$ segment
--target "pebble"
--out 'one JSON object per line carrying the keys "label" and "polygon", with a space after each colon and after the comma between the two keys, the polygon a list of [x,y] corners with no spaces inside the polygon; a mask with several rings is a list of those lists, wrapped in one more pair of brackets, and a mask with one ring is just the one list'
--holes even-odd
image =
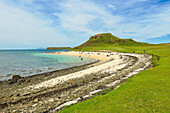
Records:
{"label": "pebble", "polygon": [[8,84],[12,84],[17,83],[18,79],[15,79],[10,81],[9,80]]}
{"label": "pebble", "polygon": [[28,70],[23,70],[20,72],[26,72]]}
{"label": "pebble", "polygon": [[31,81],[29,80],[25,80],[24,84],[25,83],[29,83]]}
{"label": "pebble", "polygon": [[20,79],[19,81],[18,79],[18,83],[24,83],[26,81],[24,79]]}
{"label": "pebble", "polygon": [[68,83],[73,83],[73,81],[68,81]]}
{"label": "pebble", "polygon": [[54,68],[49,68],[51,67],[47,68],[50,70]]}
{"label": "pebble", "polygon": [[3,98],[3,101],[6,101],[7,99],[7,97]]}
{"label": "pebble", "polygon": [[57,102],[58,105],[62,103],[61,102]]}
{"label": "pebble", "polygon": [[48,100],[50,101],[48,102],[53,102],[55,100],[52,98]]}
{"label": "pebble", "polygon": [[41,72],[43,71],[38,69],[37,72]]}
{"label": "pebble", "polygon": [[12,74],[7,74],[6,77],[8,77],[12,76]]}
{"label": "pebble", "polygon": [[23,106],[19,106],[20,109],[24,107]]}
{"label": "pebble", "polygon": [[40,100],[37,98],[35,100],[34,98],[34,103],[36,103]]}

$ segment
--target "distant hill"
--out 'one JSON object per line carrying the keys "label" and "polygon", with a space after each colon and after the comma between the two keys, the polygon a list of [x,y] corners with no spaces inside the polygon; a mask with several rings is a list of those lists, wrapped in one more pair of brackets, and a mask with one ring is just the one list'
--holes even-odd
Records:
{"label": "distant hill", "polygon": [[110,33],[105,33],[101,34],[98,34],[90,37],[90,39],[86,42],[82,44],[79,46],[72,48],[75,49],[81,49],[85,47],[96,47],[98,46],[103,47],[101,46],[105,47],[109,45],[110,46],[140,46],[151,45],[147,43],[145,43],[137,42],[132,39],[121,39],[115,36],[114,36]]}
{"label": "distant hill", "polygon": [[71,47],[47,47],[47,50],[64,50],[71,49]]}

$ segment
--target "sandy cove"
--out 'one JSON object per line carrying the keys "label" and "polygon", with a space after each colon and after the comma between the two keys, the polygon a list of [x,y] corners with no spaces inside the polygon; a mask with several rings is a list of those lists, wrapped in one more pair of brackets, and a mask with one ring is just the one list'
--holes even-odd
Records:
{"label": "sandy cove", "polygon": [[102,54],[99,52],[88,52],[78,51],[80,52],[72,51],[68,51],[66,52],[59,52],[47,53],[49,54],[62,55],[69,55],[74,56],[85,57],[94,58],[102,61],[106,61],[106,60],[110,59],[109,56],[108,58],[106,54]]}
{"label": "sandy cove", "polygon": [[[18,91],[14,91],[19,93],[19,97],[14,98],[10,100],[10,105],[5,105],[9,102],[0,103],[4,108],[4,112],[8,108],[13,112],[17,111],[24,112],[28,111],[33,112],[55,112],[61,109],[66,105],[74,104],[81,101],[89,98],[89,96],[93,95],[98,92],[106,89],[110,87],[114,87],[119,85],[123,81],[136,74],[153,66],[151,61],[152,57],[151,55],[143,54],[117,53],[119,52],[81,52],[69,51],[67,52],[61,52],[51,53],[49,54],[66,55],[71,55],[83,57],[87,57],[96,58],[102,61],[102,62],[96,64],[89,68],[76,72],[68,74],[58,77],[39,83],[22,88],[18,89]],[[18,106],[22,106],[18,111]],[[33,102],[36,100],[37,98],[37,102]]]}

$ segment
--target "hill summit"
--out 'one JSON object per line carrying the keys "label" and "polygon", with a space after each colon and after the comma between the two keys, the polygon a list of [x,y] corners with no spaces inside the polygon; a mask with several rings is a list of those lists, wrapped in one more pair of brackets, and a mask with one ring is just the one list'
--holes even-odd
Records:
{"label": "hill summit", "polygon": [[103,46],[104,47],[113,45],[111,46],[134,46],[149,45],[146,43],[137,42],[132,39],[121,39],[115,36],[114,36],[110,33],[101,33],[103,34],[98,34],[90,37],[90,39],[84,43],[79,46],[78,46],[73,49],[81,49],[85,47],[95,47],[99,46],[101,47]]}

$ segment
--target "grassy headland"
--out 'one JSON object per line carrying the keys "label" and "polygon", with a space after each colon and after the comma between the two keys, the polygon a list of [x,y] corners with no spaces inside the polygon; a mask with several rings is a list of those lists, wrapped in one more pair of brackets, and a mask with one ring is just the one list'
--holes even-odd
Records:
{"label": "grassy headland", "polygon": [[126,52],[131,53],[135,51],[135,53],[143,53],[152,54],[154,55],[153,60],[154,65],[156,66],[151,69],[147,70],[146,70],[127,80],[126,82],[127,83],[122,85],[118,88],[117,89],[110,92],[105,95],[98,95],[93,98],[83,102],[79,103],[61,111],[63,113],[76,113],[106,113],[129,112],[158,112],[165,113],[170,112],[169,107],[170,109],[170,103],[169,105],[170,98],[169,93],[170,95],[170,89],[169,91],[170,83],[170,44],[151,44],[136,42],[134,40],[130,39],[120,39],[108,33],[106,34],[101,34],[93,36],[86,42],[83,44],[77,47],[73,48],[73,50],[90,51],[111,51]]}
{"label": "grassy headland", "polygon": [[86,42],[82,44],[81,45],[74,48],[72,49],[78,50],[76,49],[82,50],[80,49],[85,50],[91,50],[93,48],[94,48],[93,50],[99,50],[97,49],[105,47],[109,49],[111,49],[107,47],[111,47],[126,46],[146,46],[150,45],[150,46],[154,44],[152,44],[137,42],[132,39],[121,39],[112,35],[111,33],[105,33],[103,34],[98,34],[94,36],[91,36],[89,40]]}

